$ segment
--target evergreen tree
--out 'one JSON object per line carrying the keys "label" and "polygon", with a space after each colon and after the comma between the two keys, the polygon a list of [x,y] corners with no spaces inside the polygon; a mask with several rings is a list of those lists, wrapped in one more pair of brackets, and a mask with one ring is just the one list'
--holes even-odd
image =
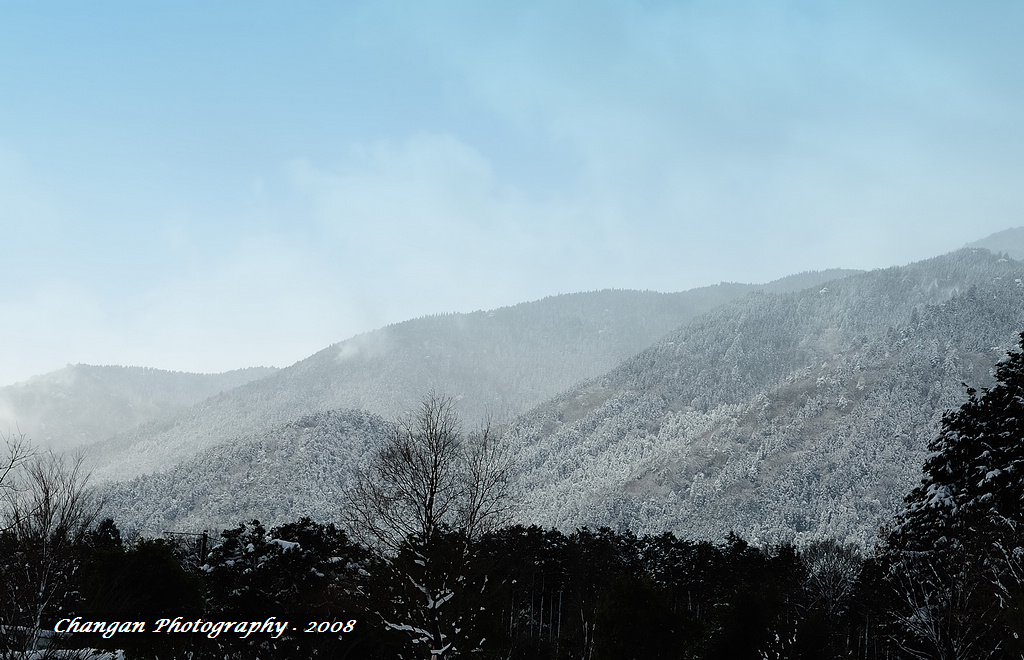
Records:
{"label": "evergreen tree", "polygon": [[907,511],[902,516],[894,535],[909,545],[925,550],[932,546],[945,547],[969,540],[986,542],[1005,541],[1007,532],[1015,533],[1024,515],[1021,504],[1024,493],[1024,391],[1024,353],[1014,352],[996,367],[997,384],[990,389],[983,389],[981,397],[973,388],[967,391],[969,399],[960,409],[945,416],[940,434],[929,446],[933,454],[925,464],[922,484],[907,497]]}
{"label": "evergreen tree", "polygon": [[643,658],[650,660],[677,660],[685,657],[686,644],[680,642],[684,638],[685,619],[674,614],[663,590],[659,589],[648,579],[622,575],[615,578],[606,590],[598,606],[595,617],[593,654],[594,660]]}
{"label": "evergreen tree", "polygon": [[906,509],[887,538],[884,553],[890,567],[890,582],[900,593],[896,618],[902,625],[895,635],[900,646],[918,657],[953,658],[985,657],[1006,645],[1012,637],[1022,586],[1021,559],[1024,555],[1024,420],[1024,352],[1014,352],[996,367],[996,385],[980,393],[968,388],[968,400],[959,410],[945,414],[940,433],[928,447],[934,454],[925,462],[923,483],[906,497]]}
{"label": "evergreen tree", "polygon": [[[185,572],[166,541],[141,539],[132,548],[126,549],[120,544],[120,535],[112,520],[107,519],[88,535],[87,543],[99,541],[83,565],[80,578],[80,587],[83,601],[77,611],[85,620],[104,621],[154,621],[171,613],[187,618],[195,618],[201,615],[203,607],[202,584],[198,577]],[[121,649],[129,659],[146,658],[181,657],[192,644],[185,635],[154,635],[132,634],[103,638],[101,634],[76,633],[70,637],[73,644],[99,649]]]}
{"label": "evergreen tree", "polygon": [[222,533],[223,541],[212,550],[201,570],[207,589],[207,614],[239,620],[255,621],[271,616],[290,621],[295,629],[287,631],[278,639],[256,636],[243,639],[230,635],[221,635],[213,644],[199,640],[208,647],[220,647],[221,658],[224,653],[266,653],[276,658],[288,652],[295,657],[336,657],[358,646],[367,647],[365,621],[343,634],[304,634],[302,623],[313,621],[328,622],[359,621],[365,609],[363,582],[372,561],[362,548],[351,543],[345,533],[333,525],[324,525],[303,517],[296,522],[273,528],[268,532],[257,519]]}

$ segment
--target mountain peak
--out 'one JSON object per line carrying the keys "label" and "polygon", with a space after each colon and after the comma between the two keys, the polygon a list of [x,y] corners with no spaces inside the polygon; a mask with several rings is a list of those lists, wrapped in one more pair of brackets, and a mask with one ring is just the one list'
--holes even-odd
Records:
{"label": "mountain peak", "polygon": [[1024,261],[1024,227],[1017,227],[1004,230],[990,235],[984,238],[966,245],[965,247],[983,248],[995,253],[1004,253],[1014,260]]}

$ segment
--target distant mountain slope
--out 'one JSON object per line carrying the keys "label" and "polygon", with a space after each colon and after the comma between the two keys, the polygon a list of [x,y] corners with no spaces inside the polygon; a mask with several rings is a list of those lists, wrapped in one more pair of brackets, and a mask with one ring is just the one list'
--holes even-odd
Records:
{"label": "distant mountain slope", "polygon": [[[1024,266],[980,250],[965,250],[924,262],[848,277],[793,294],[751,294],[699,317],[602,376],[585,381],[513,420],[507,436],[520,460],[516,483],[523,521],[571,529],[581,525],[629,528],[639,532],[675,531],[691,538],[720,539],[732,529],[754,540],[771,542],[829,537],[867,544],[918,479],[926,447],[944,410],[958,406],[965,396],[961,382],[985,386],[992,368],[1024,328]],[[212,443],[166,471],[103,487],[116,519],[146,530],[217,528],[254,516],[271,525],[308,514],[337,520],[338,494],[388,427],[381,418],[354,411],[335,411],[282,422]]]}
{"label": "distant mountain slope", "polygon": [[[414,409],[421,398],[432,389],[459,398],[462,418],[472,427],[490,413],[506,419],[585,379],[604,372],[643,349],[674,328],[721,304],[763,287],[754,285],[724,284],[672,294],[614,290],[564,295],[486,312],[432,316],[397,324],[341,342],[270,376],[200,402],[177,416],[141,425],[94,447],[88,459],[97,481],[128,478],[169,468],[201,451],[233,438],[248,437],[302,416],[329,409],[360,409],[392,419]],[[833,280],[854,272],[838,270],[797,275],[765,286],[783,290]]]}
{"label": "distant mountain slope", "polygon": [[691,537],[720,538],[731,530],[766,541],[825,536],[867,543],[918,478],[925,451],[943,411],[963,401],[962,381],[984,386],[990,370],[1024,329],[1024,266],[980,250],[966,250],[915,264],[866,273],[791,295],[753,295],[720,308],[683,327],[605,376],[586,382],[516,420],[510,429],[523,470],[518,487],[524,502],[523,520],[562,527],[606,525],[650,533],[671,529]]}
{"label": "distant mountain slope", "polygon": [[264,377],[274,372],[274,368],[249,368],[218,374],[201,374],[165,371],[149,368],[77,364],[12,385],[0,388],[0,429],[4,434],[20,432],[42,447],[60,450],[94,443],[131,427],[175,413],[213,395]]}
{"label": "distant mountain slope", "polygon": [[1011,258],[1019,261],[1024,260],[1024,227],[1017,227],[998,232],[980,240],[968,244],[967,247],[974,247],[987,249],[996,254],[1005,254]]}
{"label": "distant mountain slope", "polygon": [[107,484],[101,490],[107,514],[114,517],[122,529],[139,531],[145,535],[158,536],[167,531],[223,530],[255,517],[270,525],[293,521],[303,516],[326,521],[340,520],[341,492],[375,447],[379,446],[391,426],[381,418],[361,411],[343,410],[316,413],[267,430],[255,436],[242,438],[210,448],[165,472]]}

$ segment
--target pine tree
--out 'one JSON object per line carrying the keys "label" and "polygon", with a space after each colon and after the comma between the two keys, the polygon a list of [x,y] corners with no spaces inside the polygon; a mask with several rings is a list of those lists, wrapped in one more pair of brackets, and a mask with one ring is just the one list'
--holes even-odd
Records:
{"label": "pine tree", "polygon": [[1024,579],[1021,569],[1024,552],[1024,391],[1024,352],[1014,352],[996,366],[996,384],[990,389],[968,389],[968,402],[944,416],[940,433],[928,447],[934,454],[925,462],[923,483],[906,497],[906,508],[886,540],[884,556],[890,567],[890,581],[899,593],[895,615],[902,624],[897,643],[916,657],[954,658],[985,657],[1008,645],[1014,634]]}
{"label": "pine tree", "polygon": [[924,466],[925,476],[921,485],[907,497],[907,509],[901,518],[897,533],[916,545],[944,547],[961,543],[1004,541],[1007,533],[1015,534],[1024,516],[1024,420],[1024,352],[1014,352],[996,367],[997,384],[990,389],[984,389],[981,396],[973,389],[968,389],[969,400],[957,411],[949,413],[944,417],[940,434],[928,447],[933,453]]}

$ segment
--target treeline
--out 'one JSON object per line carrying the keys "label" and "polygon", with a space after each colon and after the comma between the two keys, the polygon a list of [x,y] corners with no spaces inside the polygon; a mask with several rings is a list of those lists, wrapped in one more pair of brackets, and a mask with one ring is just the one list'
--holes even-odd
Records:
{"label": "treeline", "polygon": [[[15,565],[34,562],[6,531],[0,538],[4,567],[4,625],[51,630],[58,621],[78,616],[83,621],[146,621],[147,633],[72,634],[61,646],[124,650],[126,658],[253,658],[258,657],[397,658],[460,657],[543,659],[796,658],[1009,657],[1013,634],[1022,632],[1019,607],[1002,609],[975,593],[975,602],[962,602],[958,615],[988,629],[975,640],[977,654],[909,653],[908,637],[921,636],[905,613],[911,594],[893,556],[863,558],[857,548],[829,542],[804,547],[756,548],[733,535],[717,544],[584,528],[571,533],[517,525],[485,534],[471,545],[461,534],[439,534],[429,546],[408,542],[391,558],[354,543],[338,528],[305,519],[268,530],[255,521],[224,532],[218,544],[203,555],[201,538],[141,539],[125,545],[115,525],[108,518],[66,549],[52,568],[65,572],[60,585],[48,591],[48,603],[35,603],[33,585],[21,579]],[[178,617],[183,621],[290,622],[284,634],[223,632],[212,639],[202,632],[155,633],[156,621]],[[445,643],[439,650],[429,643],[438,632]],[[929,611],[910,613],[926,623]],[[25,643],[8,633],[8,645]]]}
{"label": "treeline", "polygon": [[[879,657],[879,623],[884,608],[862,576],[864,563],[857,549],[826,542],[798,551],[792,547],[758,549],[733,536],[719,544],[687,542],[670,534],[654,537],[583,528],[571,534],[518,525],[488,533],[470,546],[461,534],[441,534],[428,546],[409,542],[390,558],[351,542],[342,530],[305,519],[269,530],[254,521],[223,533],[219,543],[203,556],[200,537],[122,542],[116,526],[108,518],[64,551],[59,565],[66,573],[62,588],[51,589],[49,603],[33,608],[32,585],[19,579],[12,563],[32,563],[10,533],[3,533],[5,622],[10,625],[51,629],[60,620],[79,616],[84,621],[146,621],[150,631],[158,619],[180,617],[185,621],[263,621],[273,616],[293,627],[276,640],[267,634],[222,633],[212,640],[202,633],[101,635],[80,633],[69,636],[65,645],[126,650],[126,657],[301,657],[430,657],[428,640],[439,626],[448,647],[442,658],[475,651],[477,657],[526,658],[728,658],[759,657]],[[353,621],[350,632],[330,632],[330,623]],[[328,632],[303,632],[313,622]]]}
{"label": "treeline", "polygon": [[[491,429],[463,435],[450,398],[428,396],[418,413],[399,424],[346,495],[346,525],[361,543],[336,527],[304,519],[268,530],[255,521],[225,532],[212,549],[204,536],[124,542],[113,520],[96,521],[98,509],[82,485],[80,463],[49,456],[31,458],[21,444],[8,440],[8,459],[0,464],[0,487],[7,503],[0,539],[0,656],[23,658],[55,626],[65,631],[76,616],[83,625],[60,644],[123,651],[126,658],[492,658],[554,660],[841,658],[965,660],[1024,657],[1024,352],[1018,351],[996,366],[996,385],[980,392],[968,390],[968,402],[945,416],[919,487],[907,495],[905,510],[880,532],[880,544],[865,558],[857,547],[828,542],[803,546],[753,547],[734,534],[717,543],[585,528],[572,532],[504,524],[509,504],[507,482],[512,456]],[[111,621],[146,621],[146,632],[110,632]],[[99,633],[88,621],[105,622]]]}

